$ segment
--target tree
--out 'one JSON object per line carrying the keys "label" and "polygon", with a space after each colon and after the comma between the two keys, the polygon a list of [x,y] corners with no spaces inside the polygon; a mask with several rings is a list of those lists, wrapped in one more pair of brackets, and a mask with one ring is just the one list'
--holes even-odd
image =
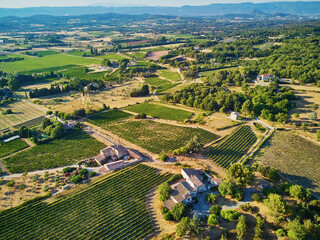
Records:
{"label": "tree", "polygon": [[58,138],[62,136],[64,134],[65,130],[63,124],[59,122],[58,122],[54,124],[54,128],[51,130],[50,135],[53,138]]}
{"label": "tree", "polygon": [[246,100],[243,104],[241,110],[242,113],[246,116],[248,116],[252,110],[251,102],[250,100]]}
{"label": "tree", "polygon": [[262,240],[262,235],[263,231],[262,229],[265,223],[265,220],[259,216],[256,219],[256,225],[254,229],[254,240]]}
{"label": "tree", "polygon": [[235,185],[230,181],[224,180],[226,181],[224,181],[220,184],[218,188],[219,192],[222,196],[226,196],[228,195],[233,196],[234,191],[235,187]]}
{"label": "tree", "polygon": [[306,200],[310,198],[311,196],[310,190],[309,189],[305,189],[305,188],[299,185],[292,185],[289,190],[289,192],[290,196],[296,198],[294,199]]}
{"label": "tree", "polygon": [[51,120],[48,118],[44,118],[42,125],[42,128],[45,129],[49,126],[53,124]]}
{"label": "tree", "polygon": [[297,219],[294,220],[289,222],[288,225],[288,237],[292,240],[303,240],[307,238],[307,231],[304,225],[300,224],[299,220]]}
{"label": "tree", "polygon": [[190,225],[190,229],[194,234],[199,235],[200,233],[201,227],[200,229],[201,222],[199,218],[198,219],[196,212],[193,216],[193,217],[189,225]]}
{"label": "tree", "polygon": [[262,198],[259,194],[255,193],[253,194],[252,195],[252,200],[257,202],[261,202],[262,200]]}
{"label": "tree", "polygon": [[181,221],[179,220],[188,215],[187,207],[182,203],[179,203],[175,205],[171,210],[172,211],[170,211],[173,217],[176,221]]}
{"label": "tree", "polygon": [[221,211],[221,216],[225,219],[229,221],[233,221],[237,219],[238,219],[239,215],[239,213],[235,210],[228,209],[226,210]]}
{"label": "tree", "polygon": [[281,195],[273,193],[272,193],[268,195],[268,199],[266,199],[265,198],[264,203],[269,209],[278,214],[281,214],[286,213],[287,206],[285,201],[284,200]]}
{"label": "tree", "polygon": [[176,228],[176,233],[178,237],[180,237],[184,236],[189,229],[189,225],[191,221],[192,220],[188,217],[183,217],[179,223]]}
{"label": "tree", "polygon": [[200,139],[196,134],[192,139],[187,142],[185,146],[187,150],[188,151],[195,152],[199,152],[203,146],[203,145],[200,140]]}
{"label": "tree", "polygon": [[222,209],[222,207],[218,205],[215,205],[211,206],[209,211],[210,213],[215,215],[218,216],[219,216]]}
{"label": "tree", "polygon": [[77,176],[72,176],[71,181],[74,185],[75,184],[78,183],[82,181],[82,177],[79,175],[75,175]]}
{"label": "tree", "polygon": [[252,182],[254,178],[254,174],[250,168],[243,165],[244,164],[239,163],[235,163],[230,166],[226,173],[228,178],[232,180],[238,185],[242,187],[244,187]]}
{"label": "tree", "polygon": [[218,196],[212,193],[207,193],[206,198],[206,200],[210,203],[215,203],[218,198]]}
{"label": "tree", "polygon": [[170,192],[171,190],[170,185],[166,182],[162,184],[161,184],[158,189],[159,193],[159,197],[160,201],[165,201],[170,198]]}
{"label": "tree", "polygon": [[20,86],[19,81],[18,79],[12,76],[10,76],[8,80],[8,83],[7,84],[9,88],[11,91],[15,91],[19,89]]}
{"label": "tree", "polygon": [[12,187],[16,184],[15,183],[14,179],[11,180],[5,184],[7,185],[5,186]]}
{"label": "tree", "polygon": [[207,221],[207,224],[210,225],[214,226],[219,224],[218,216],[214,214],[210,214]]}
{"label": "tree", "polygon": [[237,238],[240,240],[242,240],[245,234],[246,234],[247,228],[246,218],[245,215],[241,215],[239,218],[239,221],[236,227],[237,231]]}

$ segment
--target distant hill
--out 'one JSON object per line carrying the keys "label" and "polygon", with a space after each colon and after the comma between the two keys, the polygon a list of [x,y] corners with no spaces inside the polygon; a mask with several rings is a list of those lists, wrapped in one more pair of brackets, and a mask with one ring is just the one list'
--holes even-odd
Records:
{"label": "distant hill", "polygon": [[269,14],[287,14],[301,16],[320,16],[320,1],[315,1],[311,2],[280,2],[258,3],[245,3],[223,4],[214,4],[203,6],[193,6],[171,7],[151,7],[147,6],[127,7],[107,7],[95,6],[73,7],[45,7],[23,8],[18,9],[8,8],[0,8],[0,17],[10,16],[25,17],[36,15],[53,15],[57,16],[74,15],[94,14],[115,13],[124,14],[141,15],[139,14],[182,16],[210,16],[215,15],[238,14],[249,14],[253,12],[263,12]]}

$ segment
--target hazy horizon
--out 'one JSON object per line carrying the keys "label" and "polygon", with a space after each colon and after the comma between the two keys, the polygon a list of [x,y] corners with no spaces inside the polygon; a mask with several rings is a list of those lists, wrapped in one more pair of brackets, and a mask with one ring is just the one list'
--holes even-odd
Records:
{"label": "hazy horizon", "polygon": [[[268,0],[254,0],[250,1],[246,0],[228,0],[224,1],[218,0],[200,0],[196,1],[190,0],[179,0],[175,1],[167,0],[162,0],[161,2],[154,0],[144,1],[146,0],[135,0],[133,5],[133,0],[97,0],[93,2],[92,0],[56,0],[52,1],[42,0],[16,0],[12,1],[6,0],[2,0],[0,4],[0,8],[14,8],[37,7],[45,7],[43,6],[52,7],[56,7],[79,6],[169,6],[198,5],[206,5],[216,3],[240,3],[249,2],[254,3],[277,2],[300,2],[293,0]],[[303,1],[306,2],[318,2],[318,0]]]}

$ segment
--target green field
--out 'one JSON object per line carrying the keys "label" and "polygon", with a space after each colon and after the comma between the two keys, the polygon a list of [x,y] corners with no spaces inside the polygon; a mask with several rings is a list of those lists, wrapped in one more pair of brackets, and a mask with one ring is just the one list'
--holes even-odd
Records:
{"label": "green field", "polygon": [[19,72],[23,74],[42,73],[50,73],[51,71],[56,72],[54,71],[59,71],[71,69],[79,66],[75,65],[65,65],[63,66],[54,67],[48,68],[44,68],[35,70],[27,71]]}
{"label": "green field", "polygon": [[124,169],[108,175],[90,186],[51,203],[45,204],[39,200],[34,203],[14,208],[10,211],[4,211],[0,213],[0,233],[2,239],[23,239],[27,240],[40,239],[63,239],[67,240],[76,239],[80,240],[89,239],[131,240],[140,239],[145,239],[155,231],[146,203],[146,196],[151,190],[165,181],[169,178],[169,174],[159,175],[156,169],[149,167],[145,165],[139,164]]}
{"label": "green field", "polygon": [[125,139],[130,142],[148,150],[149,151],[155,153],[160,153],[163,151],[168,152],[184,146],[184,144],[197,134],[203,144],[213,140],[217,138],[218,136],[212,133],[202,129],[198,128],[194,128],[177,126],[169,124],[161,123],[156,122],[148,120],[137,120],[135,121],[130,121],[122,123],[117,123],[106,126],[104,128]]}
{"label": "green field", "polygon": [[171,82],[163,79],[157,78],[159,77],[152,77],[148,78],[145,78],[145,80],[148,84],[158,87],[161,85],[166,84],[171,84]]}
{"label": "green field", "polygon": [[269,166],[277,169],[281,171],[281,174],[295,183],[304,186],[305,188],[309,188],[320,196],[320,148],[319,144],[310,141],[290,131],[276,131],[263,145],[259,150],[253,160],[259,161]]}
{"label": "green field", "polygon": [[177,72],[173,72],[169,70],[162,70],[158,72],[160,73],[158,74],[162,77],[163,77],[172,81],[176,81],[175,82],[182,80],[180,78],[180,76]]}
{"label": "green field", "polygon": [[0,130],[6,128],[11,127],[13,126],[45,115],[46,111],[37,106],[34,105],[24,100],[23,100],[7,105],[6,107],[2,107],[2,110],[10,109],[14,112],[11,114],[4,115],[0,114]]}
{"label": "green field", "polygon": [[234,70],[239,68],[237,67],[226,67],[224,68],[219,68],[212,70],[200,72],[200,75],[203,77],[208,77],[212,75],[214,73],[221,70]]}
{"label": "green field", "polygon": [[[36,54],[36,56],[40,57],[52,55],[58,54],[60,53],[56,51],[52,51],[48,50],[49,51],[36,51],[31,53]],[[23,53],[27,55],[29,54]]]}
{"label": "green field", "polygon": [[115,109],[111,110],[101,113],[88,117],[87,122],[91,123],[98,126],[102,126],[108,124],[121,120],[127,118],[131,116],[131,114]]}
{"label": "green field", "polygon": [[125,56],[114,53],[112,53],[108,54],[99,56],[97,56],[97,58],[101,58],[106,59],[113,60],[117,61],[118,60],[126,59],[128,57],[125,57]]}
{"label": "green field", "polygon": [[137,59],[143,59],[145,57],[146,53],[144,52],[136,52],[132,54],[130,53],[126,53],[129,55],[127,56],[133,57]]}
{"label": "green field", "polygon": [[23,141],[19,139],[15,139],[15,140],[5,143],[1,143],[0,141],[0,150],[1,148],[0,154],[0,158],[2,158],[4,157],[12,154],[23,149],[28,148],[26,147],[30,146]]}
{"label": "green field", "polygon": [[145,81],[149,84],[153,86],[157,87],[157,92],[162,92],[169,89],[174,87],[178,85],[179,84],[171,83],[170,81],[158,78],[159,77],[152,77],[150,78],[146,78]]}
{"label": "green field", "polygon": [[60,72],[64,75],[68,77],[72,77],[81,79],[90,80],[103,80],[105,75],[108,71],[99,72],[91,73],[90,72],[86,73],[85,71],[86,67],[79,67],[77,68],[73,68],[68,70],[62,71]]}
{"label": "green field", "polygon": [[153,104],[147,103],[143,103],[127,107],[126,110],[138,113],[145,113],[146,115],[164,119],[171,120],[179,121],[183,121],[190,118],[190,116],[194,113],[183,110],[172,108],[160,105]]}
{"label": "green field", "polygon": [[52,55],[41,57],[35,57],[26,59],[21,61],[1,63],[0,66],[0,70],[7,72],[12,72],[10,73],[28,71],[50,68],[63,66],[70,65],[81,65],[100,64],[102,60],[95,58],[87,58],[75,56],[60,54],[54,54],[56,55]]}
{"label": "green field", "polygon": [[52,140],[50,142],[35,146],[25,151],[18,153],[11,157],[4,159],[3,162],[5,166],[10,173],[15,173],[45,169],[47,169],[64,166],[76,163],[79,160],[94,156],[99,153],[99,151],[105,147],[105,145],[97,141],[85,132],[79,131],[75,131],[59,139]]}
{"label": "green field", "polygon": [[243,126],[238,128],[236,132],[235,132],[229,136],[216,146],[210,147],[206,150],[205,155],[210,159],[211,159],[219,165],[224,168],[228,168],[231,164],[239,161],[252,145],[256,142],[257,138],[249,126]]}

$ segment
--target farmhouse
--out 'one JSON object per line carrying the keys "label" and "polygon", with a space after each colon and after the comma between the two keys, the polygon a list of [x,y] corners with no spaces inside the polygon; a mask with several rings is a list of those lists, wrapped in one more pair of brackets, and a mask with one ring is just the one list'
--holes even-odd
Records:
{"label": "farmhouse", "polygon": [[203,178],[202,176],[203,172],[199,170],[191,169],[181,169],[181,173],[184,179],[186,179],[187,183],[197,192],[203,192],[205,189],[205,183],[203,182]]}
{"label": "farmhouse", "polygon": [[109,148],[102,149],[98,155],[94,157],[95,161],[100,165],[102,166],[104,164],[109,160],[116,161],[120,159],[125,159],[123,160],[132,159],[139,161],[143,160],[143,155],[142,155],[137,151],[130,149],[128,149],[121,145],[113,145]]}
{"label": "farmhouse", "polygon": [[266,82],[273,81],[274,79],[274,75],[266,74],[262,74],[264,75],[258,75],[257,77],[257,81],[261,81]]}
{"label": "farmhouse", "polygon": [[170,196],[171,199],[176,203],[182,203],[187,204],[192,202],[192,198],[196,196],[196,191],[185,181],[181,181],[183,182],[179,182],[171,186],[172,190],[173,190]]}
{"label": "farmhouse", "polygon": [[104,173],[118,169],[124,166],[125,165],[123,160],[119,160],[121,161],[112,162],[104,165],[98,170]]}
{"label": "farmhouse", "polygon": [[230,119],[233,120],[238,120],[239,114],[238,112],[231,112],[230,115]]}
{"label": "farmhouse", "polygon": [[264,189],[270,188],[270,183],[269,182],[265,180],[261,180],[258,184],[258,187],[263,190]]}
{"label": "farmhouse", "polygon": [[65,129],[74,129],[76,127],[77,121],[71,120],[69,120],[65,123],[64,124]]}

